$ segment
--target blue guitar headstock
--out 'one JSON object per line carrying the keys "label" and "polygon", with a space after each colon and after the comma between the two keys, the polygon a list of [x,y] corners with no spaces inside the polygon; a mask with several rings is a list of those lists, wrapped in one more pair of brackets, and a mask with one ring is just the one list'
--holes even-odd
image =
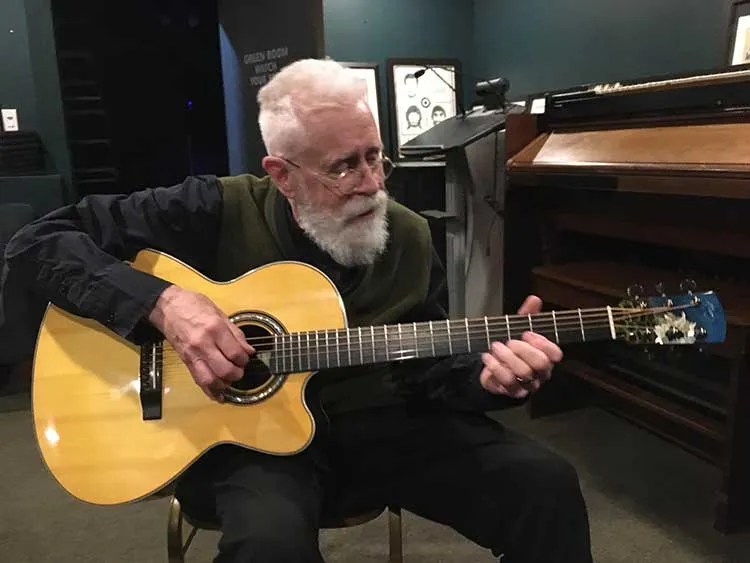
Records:
{"label": "blue guitar headstock", "polygon": [[649,307],[655,309],[653,321],[653,330],[655,334],[655,343],[662,344],[718,343],[724,341],[726,336],[726,320],[725,313],[717,295],[713,291],[695,292],[695,282],[691,280],[686,280],[679,284],[684,293],[677,295],[651,297],[646,300]]}
{"label": "blue guitar headstock", "polygon": [[641,298],[644,289],[639,285],[628,287],[628,294],[631,299],[620,304],[624,309],[618,330],[626,341],[648,344],[699,344],[724,342],[726,335],[726,320],[725,313],[717,295],[713,291],[695,292],[695,282],[688,280],[679,285],[683,293],[672,295],[665,295],[660,283],[656,285],[659,296]]}
{"label": "blue guitar headstock", "polygon": [[724,311],[716,294],[712,291],[708,291],[647,299],[649,306],[656,308],[669,307],[671,311],[655,313],[653,329],[657,337],[655,342],[660,344],[703,343],[716,343],[724,341],[726,334],[726,320]]}

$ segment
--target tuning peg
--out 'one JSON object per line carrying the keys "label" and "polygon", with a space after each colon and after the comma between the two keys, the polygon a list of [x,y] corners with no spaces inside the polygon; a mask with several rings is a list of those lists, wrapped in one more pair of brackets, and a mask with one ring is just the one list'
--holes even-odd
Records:
{"label": "tuning peg", "polygon": [[697,286],[696,282],[692,279],[688,278],[683,280],[680,284],[680,290],[691,295],[695,290]]}

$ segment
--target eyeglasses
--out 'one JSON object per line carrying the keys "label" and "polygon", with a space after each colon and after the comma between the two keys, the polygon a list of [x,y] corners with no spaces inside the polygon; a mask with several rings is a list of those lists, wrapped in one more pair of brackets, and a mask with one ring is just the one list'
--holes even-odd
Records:
{"label": "eyeglasses", "polygon": [[[323,184],[344,194],[349,194],[355,191],[361,184],[364,177],[362,168],[358,166],[354,168],[348,167],[344,170],[340,172],[322,172],[308,167],[304,167],[284,157],[279,157],[289,164],[299,169],[304,169],[321,179]],[[386,156],[381,153],[373,160],[368,160],[367,165],[370,169],[371,173],[384,181],[391,175],[395,167],[394,163]]]}

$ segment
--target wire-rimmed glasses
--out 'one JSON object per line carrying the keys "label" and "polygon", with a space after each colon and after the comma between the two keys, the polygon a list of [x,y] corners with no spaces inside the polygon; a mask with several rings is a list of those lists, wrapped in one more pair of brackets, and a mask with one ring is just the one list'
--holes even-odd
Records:
{"label": "wire-rimmed glasses", "polygon": [[[338,191],[344,194],[349,194],[355,191],[362,183],[364,176],[363,166],[349,167],[340,172],[324,172],[300,165],[289,159],[281,157],[287,163],[297,168],[307,170],[317,177],[320,178],[325,185]],[[384,181],[391,175],[395,167],[394,163],[386,156],[381,153],[374,159],[366,162],[372,174]]]}

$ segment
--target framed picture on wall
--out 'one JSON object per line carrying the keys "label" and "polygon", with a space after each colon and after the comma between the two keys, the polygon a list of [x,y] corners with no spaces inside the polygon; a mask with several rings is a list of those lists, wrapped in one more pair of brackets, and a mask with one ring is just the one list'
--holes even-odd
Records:
{"label": "framed picture on wall", "polygon": [[730,15],[728,45],[728,63],[733,66],[737,65],[750,64],[750,0],[737,0],[732,3]]}
{"label": "framed picture on wall", "polygon": [[444,120],[456,115],[461,92],[460,78],[461,74],[460,61],[452,59],[415,58],[392,58],[387,60],[387,74],[392,155],[394,159],[401,160],[405,159],[400,150],[402,145]]}
{"label": "framed picture on wall", "polygon": [[342,65],[347,67],[358,76],[366,81],[367,85],[367,100],[376,122],[379,133],[382,138],[382,113],[380,109],[380,95],[381,89],[380,85],[379,66],[377,63],[358,62],[341,62]]}

